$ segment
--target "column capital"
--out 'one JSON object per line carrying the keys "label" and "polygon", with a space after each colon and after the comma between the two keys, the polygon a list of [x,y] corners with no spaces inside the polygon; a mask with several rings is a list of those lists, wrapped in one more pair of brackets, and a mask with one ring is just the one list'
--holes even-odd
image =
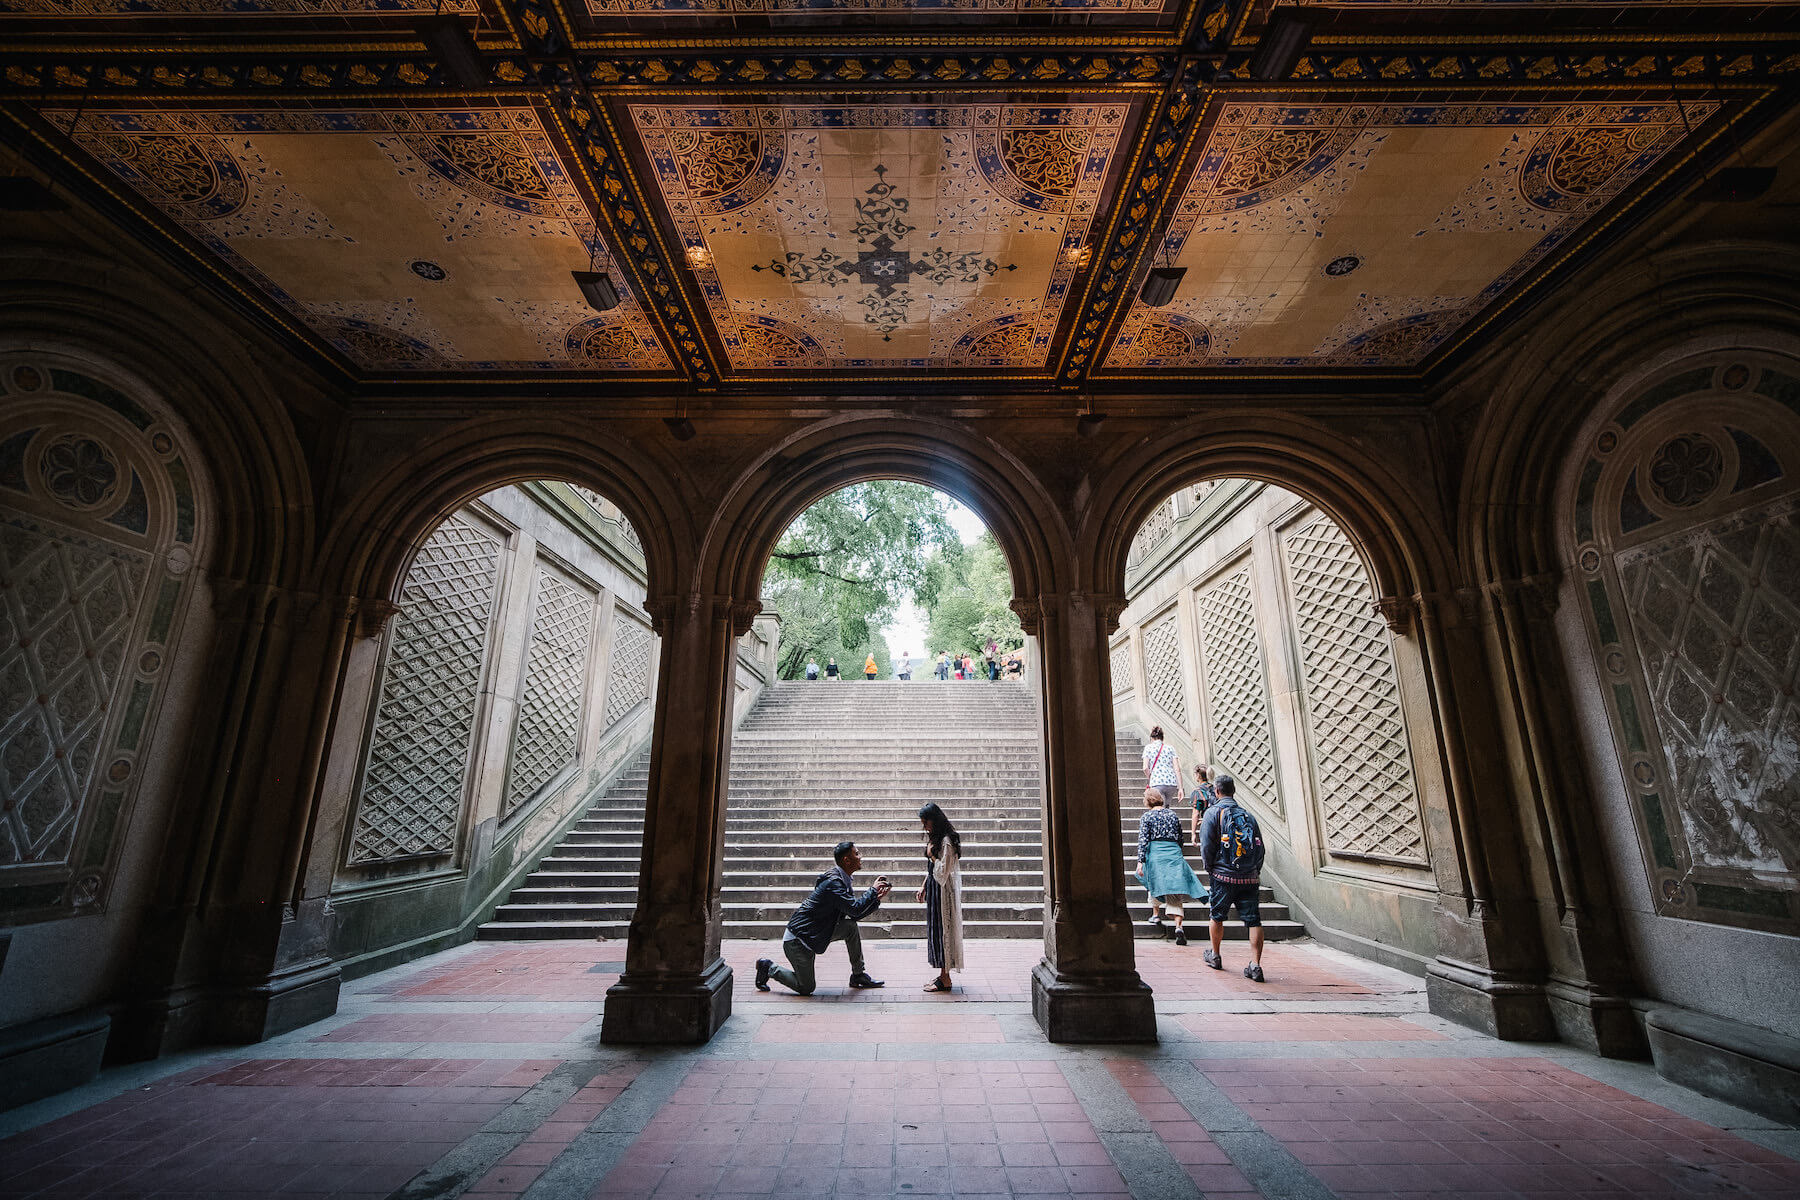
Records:
{"label": "column capital", "polygon": [[1018,616],[1022,630],[1027,636],[1038,636],[1041,630],[1042,618],[1042,604],[1037,598],[1015,597],[1009,601],[1009,608]]}
{"label": "column capital", "polygon": [[1527,618],[1535,620],[1550,620],[1559,608],[1562,573],[1556,569],[1515,578],[1490,581],[1484,584],[1482,591],[1495,600],[1512,600],[1518,603]]}
{"label": "column capital", "polygon": [[352,598],[349,607],[354,619],[354,636],[359,639],[366,639],[380,636],[391,619],[401,611],[402,606],[393,600],[384,597],[374,598]]}
{"label": "column capital", "polygon": [[1382,618],[1390,632],[1397,636],[1407,636],[1412,630],[1417,618],[1417,602],[1413,597],[1395,596],[1383,596],[1372,602],[1375,612]]}

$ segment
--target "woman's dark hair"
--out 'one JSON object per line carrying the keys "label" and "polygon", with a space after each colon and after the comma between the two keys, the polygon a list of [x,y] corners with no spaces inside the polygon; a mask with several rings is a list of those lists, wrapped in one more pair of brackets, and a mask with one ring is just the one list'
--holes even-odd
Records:
{"label": "woman's dark hair", "polygon": [[1164,737],[1164,731],[1160,725],[1152,727],[1149,736],[1154,740],[1162,740]]}
{"label": "woman's dark hair", "polygon": [[960,857],[961,846],[960,835],[940,807],[935,802],[928,802],[920,808],[918,815],[920,820],[926,823],[932,853],[935,858],[939,855],[943,838],[948,837]]}

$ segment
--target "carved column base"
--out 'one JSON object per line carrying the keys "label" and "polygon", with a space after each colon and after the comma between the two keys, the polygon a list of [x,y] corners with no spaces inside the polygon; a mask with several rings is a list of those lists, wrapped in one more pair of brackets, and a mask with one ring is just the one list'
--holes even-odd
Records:
{"label": "carved column base", "polygon": [[1158,1039],[1151,989],[1132,971],[1099,978],[1061,978],[1046,959],[1034,969],[1032,977],[1033,1015],[1052,1043],[1155,1043]]}
{"label": "carved column base", "polygon": [[636,978],[629,972],[608,990],[604,1005],[601,1041],[607,1044],[700,1044],[709,1040],[731,1014],[733,971],[720,959],[716,959],[702,975],[653,980]]}
{"label": "carved column base", "polygon": [[207,1030],[218,1041],[253,1044],[336,1014],[342,973],[335,962],[323,958],[298,964],[260,978],[221,989],[214,1002]]}
{"label": "carved column base", "polygon": [[1541,983],[1525,979],[1508,977],[1487,969],[1440,957],[1428,967],[1426,979],[1429,1010],[1435,1014],[1503,1040],[1557,1041],[1557,1030]]}
{"label": "carved column base", "polygon": [[1624,997],[1587,984],[1552,977],[1545,986],[1546,1000],[1558,1034],[1563,1041],[1606,1057],[1643,1060],[1650,1058],[1650,1048],[1628,1000]]}

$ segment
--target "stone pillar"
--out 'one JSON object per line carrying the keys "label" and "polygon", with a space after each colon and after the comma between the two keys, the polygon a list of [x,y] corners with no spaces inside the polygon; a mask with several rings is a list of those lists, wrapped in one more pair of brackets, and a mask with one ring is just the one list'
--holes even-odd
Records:
{"label": "stone pillar", "polygon": [[731,722],[734,699],[737,639],[747,632],[761,605],[692,593],[678,597],[660,597],[645,603],[662,640],[637,907],[630,926],[626,972],[606,996],[601,1037],[605,1043],[693,1044],[706,1042],[730,1015],[732,973],[720,956],[723,926],[720,890]]}
{"label": "stone pillar", "polygon": [[1423,805],[1433,867],[1438,881],[1437,956],[1426,972],[1430,1011],[1504,1039],[1553,1041],[1556,1035],[1543,992],[1542,945],[1533,926],[1518,857],[1519,831],[1507,800],[1505,755],[1495,732],[1496,720],[1478,619],[1479,599],[1470,592],[1379,601],[1377,606],[1396,633],[1396,666],[1421,672],[1441,771],[1431,785],[1443,801]]}
{"label": "stone pillar", "polygon": [[1136,973],[1132,923],[1126,906],[1114,728],[1108,668],[1108,642],[1125,602],[1108,596],[1102,608],[1090,594],[1072,592],[1013,602],[1026,633],[1039,639],[1045,721],[1043,746],[1046,857],[1045,954],[1032,976],[1033,1014],[1052,1042],[1155,1042],[1156,1026],[1151,992]]}
{"label": "stone pillar", "polygon": [[1547,960],[1546,1001],[1562,1040],[1611,1057],[1647,1057],[1648,1049],[1626,996],[1637,989],[1599,846],[1600,835],[1586,806],[1574,801],[1585,793],[1578,751],[1569,741],[1576,724],[1554,627],[1560,579],[1553,574],[1487,584],[1485,630],[1495,671],[1502,736],[1506,739],[1523,836],[1521,846],[1531,859],[1530,894],[1538,899],[1538,920]]}

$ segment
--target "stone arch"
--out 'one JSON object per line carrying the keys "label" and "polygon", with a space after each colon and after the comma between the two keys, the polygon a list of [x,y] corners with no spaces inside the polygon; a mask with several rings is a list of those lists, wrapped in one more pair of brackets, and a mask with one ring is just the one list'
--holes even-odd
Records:
{"label": "stone arch", "polygon": [[[0,255],[0,349],[26,348],[58,352],[127,393],[154,398],[184,424],[201,478],[195,482],[209,493],[210,544],[203,564],[215,579],[289,586],[304,572],[313,535],[314,505],[304,453],[280,391],[243,343],[231,340],[201,342],[193,332],[209,327],[208,318],[188,298],[136,269],[80,251],[20,242]],[[295,379],[291,390],[317,395],[321,390],[313,380]],[[68,281],[101,279],[98,287]]]}
{"label": "stone arch", "polygon": [[[1558,556],[1553,515],[1558,477],[1577,432],[1607,395],[1645,373],[1702,349],[1795,338],[1800,319],[1800,254],[1790,245],[1722,241],[1681,248],[1619,267],[1569,301],[1546,312],[1526,341],[1505,350],[1505,368],[1489,382],[1478,365],[1467,372],[1470,387],[1482,387],[1485,407],[1467,447],[1458,504],[1457,542],[1464,571],[1474,579],[1530,579],[1554,572]],[[1789,319],[1785,329],[1772,316],[1783,312]]]}
{"label": "stone arch", "polygon": [[328,533],[319,573],[322,586],[370,602],[377,625],[392,611],[407,566],[426,537],[464,503],[494,488],[533,479],[561,480],[592,489],[620,507],[641,539],[651,597],[672,592],[695,570],[691,519],[675,472],[665,469],[642,444],[577,433],[545,434],[542,422],[510,419],[461,425],[423,444],[395,470],[383,471],[340,512]]}
{"label": "stone arch", "polygon": [[1244,477],[1274,484],[1311,500],[1337,522],[1355,544],[1383,601],[1451,590],[1455,583],[1447,541],[1416,489],[1383,463],[1316,421],[1247,411],[1210,414],[1172,425],[1114,458],[1094,490],[1098,498],[1080,529],[1080,554],[1094,590],[1121,598],[1132,536],[1169,493],[1209,478]]}
{"label": "stone arch", "polygon": [[750,604],[758,598],[766,562],[786,528],[814,501],[845,486],[876,479],[903,479],[942,490],[975,511],[993,532],[1012,571],[1016,602],[1026,605],[1068,579],[1069,563],[1064,523],[1047,494],[1025,466],[999,446],[957,424],[921,418],[854,418],[808,426],[768,450],[742,477],[745,483],[722,504],[708,531],[709,560],[717,563],[717,592]]}

